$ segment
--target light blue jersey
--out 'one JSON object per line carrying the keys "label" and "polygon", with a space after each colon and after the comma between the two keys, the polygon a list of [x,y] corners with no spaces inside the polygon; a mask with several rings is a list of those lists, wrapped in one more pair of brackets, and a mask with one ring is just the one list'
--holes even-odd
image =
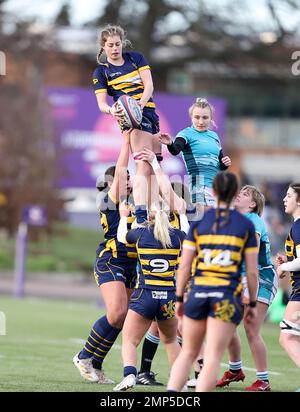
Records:
{"label": "light blue jersey", "polygon": [[245,214],[246,217],[251,220],[255,227],[255,231],[260,235],[260,243],[259,254],[258,259],[259,269],[268,266],[272,265],[270,251],[270,243],[266,227],[264,222],[260,216],[256,213],[250,212]]}
{"label": "light blue jersey", "polygon": [[187,170],[188,174],[190,177],[190,185],[195,191],[195,186],[205,186],[211,188],[213,183],[213,179],[220,170],[220,164],[219,157],[221,149],[221,145],[217,133],[209,130],[202,132],[191,126],[179,131],[176,137],[181,137],[187,142],[182,152],[183,157]]}
{"label": "light blue jersey", "polygon": [[[278,286],[277,276],[271,261],[270,248],[270,243],[268,235],[265,224],[261,217],[257,214],[253,212],[250,212],[243,215],[253,222],[255,228],[255,232],[260,235],[260,244],[258,256],[259,281],[259,285],[257,293],[257,300],[268,305],[271,304],[276,294]],[[245,269],[245,263],[243,263],[243,274],[244,294],[248,299],[248,292],[246,284]]]}

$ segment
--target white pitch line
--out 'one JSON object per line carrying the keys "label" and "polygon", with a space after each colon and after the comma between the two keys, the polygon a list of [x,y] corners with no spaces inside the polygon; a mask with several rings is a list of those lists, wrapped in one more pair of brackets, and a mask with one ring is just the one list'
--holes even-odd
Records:
{"label": "white pitch line", "polygon": [[[247,371],[256,372],[256,369],[243,366],[242,369]],[[273,371],[269,371],[267,372],[271,375],[273,375],[278,376],[283,374],[278,372]],[[225,363],[221,363],[221,366],[224,367],[229,368],[229,365]]]}

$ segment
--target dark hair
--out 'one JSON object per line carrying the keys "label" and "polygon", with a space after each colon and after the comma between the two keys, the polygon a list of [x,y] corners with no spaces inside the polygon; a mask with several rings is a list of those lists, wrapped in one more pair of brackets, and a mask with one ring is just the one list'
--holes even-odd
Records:
{"label": "dark hair", "polygon": [[217,197],[217,201],[216,216],[215,221],[212,227],[212,231],[215,233],[219,225],[220,215],[221,215],[219,206],[220,202],[226,203],[225,218],[223,222],[221,222],[220,226],[226,225],[229,221],[229,208],[232,201],[234,197],[237,193],[239,187],[237,178],[235,174],[228,172],[219,172],[215,177],[213,183],[213,189]]}
{"label": "dark hair", "polygon": [[291,188],[296,192],[297,196],[297,200],[300,200],[300,183],[293,183],[295,184],[291,184],[290,183],[289,188]]}
{"label": "dark hair", "polygon": [[100,192],[108,188],[108,182],[112,181],[115,175],[116,167],[117,166],[111,166],[106,170],[104,175],[104,179],[101,177],[98,178],[96,182],[96,187]]}

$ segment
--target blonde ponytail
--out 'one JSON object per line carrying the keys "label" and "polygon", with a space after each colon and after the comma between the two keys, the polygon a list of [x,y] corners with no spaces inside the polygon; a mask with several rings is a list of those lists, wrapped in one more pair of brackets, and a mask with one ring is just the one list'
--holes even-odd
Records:
{"label": "blonde ponytail", "polygon": [[164,248],[170,248],[172,244],[170,236],[170,230],[172,230],[173,229],[169,221],[169,217],[165,210],[163,209],[157,208],[157,206],[152,206],[151,208],[151,212],[155,214],[154,223],[154,236],[156,240],[160,241]]}

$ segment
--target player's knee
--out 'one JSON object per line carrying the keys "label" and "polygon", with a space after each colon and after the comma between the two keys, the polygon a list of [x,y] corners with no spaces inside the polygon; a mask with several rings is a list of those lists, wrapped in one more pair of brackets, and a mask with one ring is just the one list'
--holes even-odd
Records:
{"label": "player's knee", "polygon": [[108,323],[109,321],[110,325],[116,328],[122,328],[124,322],[126,317],[127,311],[127,307],[119,307],[112,311],[108,311],[110,312],[107,314]]}
{"label": "player's knee", "polygon": [[250,327],[245,325],[245,329],[247,337],[249,341],[254,341],[252,340],[256,339],[257,335],[255,331]]}

